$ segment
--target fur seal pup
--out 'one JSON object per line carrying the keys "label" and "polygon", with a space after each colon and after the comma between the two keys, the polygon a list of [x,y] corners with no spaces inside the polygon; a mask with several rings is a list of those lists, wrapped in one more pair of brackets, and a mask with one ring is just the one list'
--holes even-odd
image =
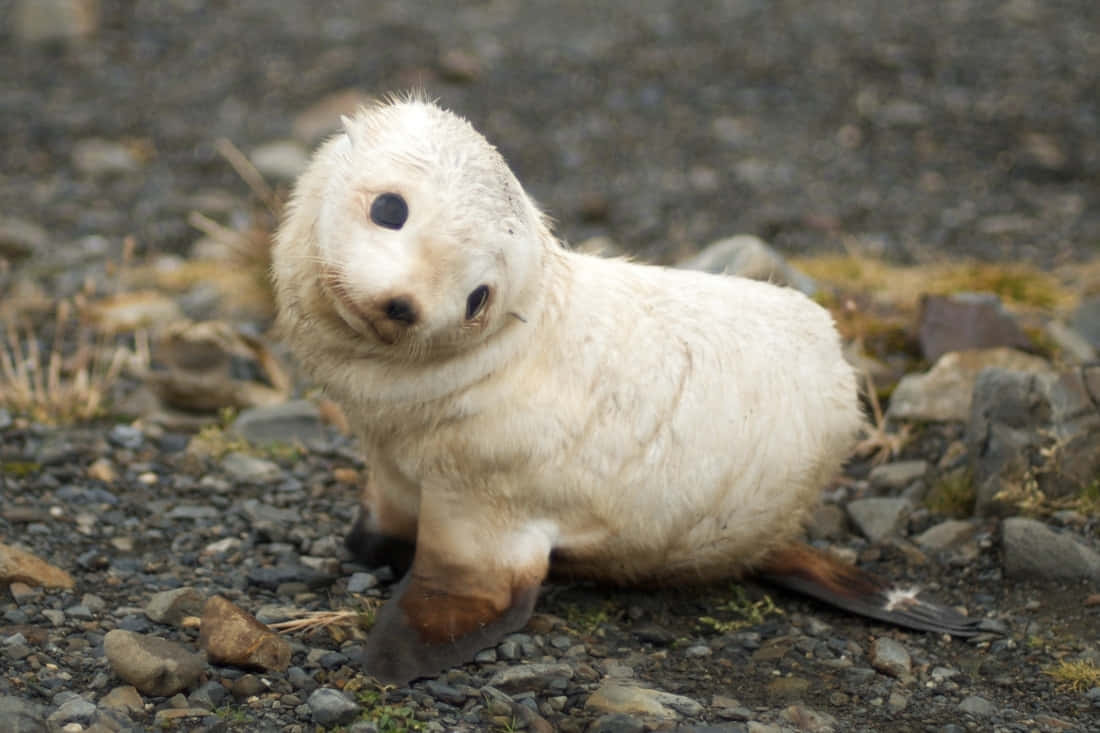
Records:
{"label": "fur seal pup", "polygon": [[365,449],[370,469],[358,525],[348,543],[367,564],[412,564],[379,616],[367,644],[367,671],[384,682],[403,683],[457,665],[526,623],[548,570],[620,584],[701,582],[753,572],[853,611],[912,627],[959,634],[973,633],[973,620],[917,598],[797,542],[805,517],[847,456],[862,420],[853,371],[844,359],[830,314],[796,291],[756,281],[637,264],[576,254],[563,247],[495,148],[462,119],[420,98],[407,98],[363,109],[321,147],[298,182],[275,240],[273,266],[279,328],[307,372],[342,404]]}

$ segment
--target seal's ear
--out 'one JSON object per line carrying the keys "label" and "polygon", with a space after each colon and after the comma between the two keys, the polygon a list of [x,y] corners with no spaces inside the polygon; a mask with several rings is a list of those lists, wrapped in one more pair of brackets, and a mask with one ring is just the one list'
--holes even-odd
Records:
{"label": "seal's ear", "polygon": [[435,675],[448,668],[471,660],[478,651],[496,644],[506,635],[522,628],[531,615],[540,585],[548,569],[550,543],[529,534],[501,533],[460,522],[430,529],[422,516],[415,556],[410,572],[397,587],[391,600],[380,610],[365,649],[365,671],[383,683],[404,684],[416,678]]}

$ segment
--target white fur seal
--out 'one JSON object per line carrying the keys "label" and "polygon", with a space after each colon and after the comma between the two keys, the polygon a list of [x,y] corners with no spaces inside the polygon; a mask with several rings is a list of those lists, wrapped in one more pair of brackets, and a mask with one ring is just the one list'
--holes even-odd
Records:
{"label": "white fur seal", "polygon": [[896,594],[883,582],[797,542],[805,516],[847,456],[861,422],[856,383],[828,313],[795,290],[743,279],[647,266],[573,253],[562,246],[497,151],[464,120],[422,99],[409,97],[362,110],[319,150],[296,186],[274,247],[273,264],[279,327],[305,368],[344,408],[364,446],[370,468],[360,520],[348,543],[367,563],[412,566],[381,613],[368,643],[368,673],[399,684],[463,662],[526,623],[549,567],[568,574],[618,583],[705,581],[753,572],[857,612],[918,628],[968,634],[974,622],[950,609]]}

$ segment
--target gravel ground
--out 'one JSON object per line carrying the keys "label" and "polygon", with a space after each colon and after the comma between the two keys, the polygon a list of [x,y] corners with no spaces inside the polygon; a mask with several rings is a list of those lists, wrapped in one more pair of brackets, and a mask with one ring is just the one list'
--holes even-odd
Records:
{"label": "gravel ground", "polygon": [[[976,2],[940,4],[641,2],[622,8],[583,2],[468,3],[452,13],[430,12],[426,2],[103,1],[95,39],[67,44],[22,43],[9,22],[0,34],[0,106],[7,143],[0,151],[0,218],[31,222],[40,232],[0,237],[0,254],[28,254],[14,276],[37,275],[53,294],[69,294],[120,252],[124,235],[135,235],[139,255],[188,254],[197,236],[186,218],[196,208],[231,226],[243,226],[250,214],[247,189],[214,148],[223,136],[248,153],[271,141],[294,140],[294,118],[329,93],[356,87],[374,94],[419,84],[473,121],[504,153],[571,242],[603,234],[651,260],[673,261],[729,233],[756,232],[788,254],[850,249],[902,261],[946,260],[960,255],[1055,264],[1095,257],[1100,247],[1100,6],[1094,3]],[[379,691],[358,675],[359,637],[335,630],[292,634],[292,665],[284,673],[208,665],[202,683],[180,695],[127,697],[104,655],[104,635],[123,628],[198,647],[195,627],[152,620],[145,609],[158,592],[185,587],[225,597],[266,621],[318,610],[358,608],[386,594],[386,572],[349,563],[340,541],[355,511],[351,479],[364,465],[347,438],[319,425],[304,450],[264,457],[268,464],[199,453],[186,433],[108,424],[62,428],[35,426],[0,411],[0,541],[20,544],[75,576],[74,591],[17,588],[0,594],[0,730],[314,730],[322,721],[356,730],[597,730],[1077,731],[1100,730],[1100,686],[1071,689],[1045,672],[1063,660],[1100,660],[1095,584],[1005,582],[998,520],[978,521],[975,536],[950,551],[927,553],[906,540],[944,518],[918,509],[893,539],[870,544],[842,520],[849,500],[871,494],[865,464],[850,467],[847,487],[831,489],[828,541],[874,571],[928,588],[933,595],[989,619],[990,633],[968,642],[898,631],[750,584],[745,605],[770,596],[783,611],[733,629],[732,585],[640,592],[576,585],[547,585],[531,626],[464,667],[407,689]],[[938,463],[959,435],[951,425],[928,428],[903,456]],[[1066,513],[1049,521],[1095,547],[1096,520]],[[624,680],[677,697],[642,694],[623,702],[615,685]],[[0,18],[11,19],[15,0],[0,0]]]}

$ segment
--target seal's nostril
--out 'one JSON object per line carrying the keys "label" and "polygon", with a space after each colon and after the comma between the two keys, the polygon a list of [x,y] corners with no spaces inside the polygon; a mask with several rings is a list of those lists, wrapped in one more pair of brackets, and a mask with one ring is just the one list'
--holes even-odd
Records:
{"label": "seal's nostril", "polygon": [[414,324],[418,318],[418,314],[415,306],[408,298],[402,297],[394,297],[384,304],[383,311],[386,317],[391,320],[400,322],[410,325]]}

